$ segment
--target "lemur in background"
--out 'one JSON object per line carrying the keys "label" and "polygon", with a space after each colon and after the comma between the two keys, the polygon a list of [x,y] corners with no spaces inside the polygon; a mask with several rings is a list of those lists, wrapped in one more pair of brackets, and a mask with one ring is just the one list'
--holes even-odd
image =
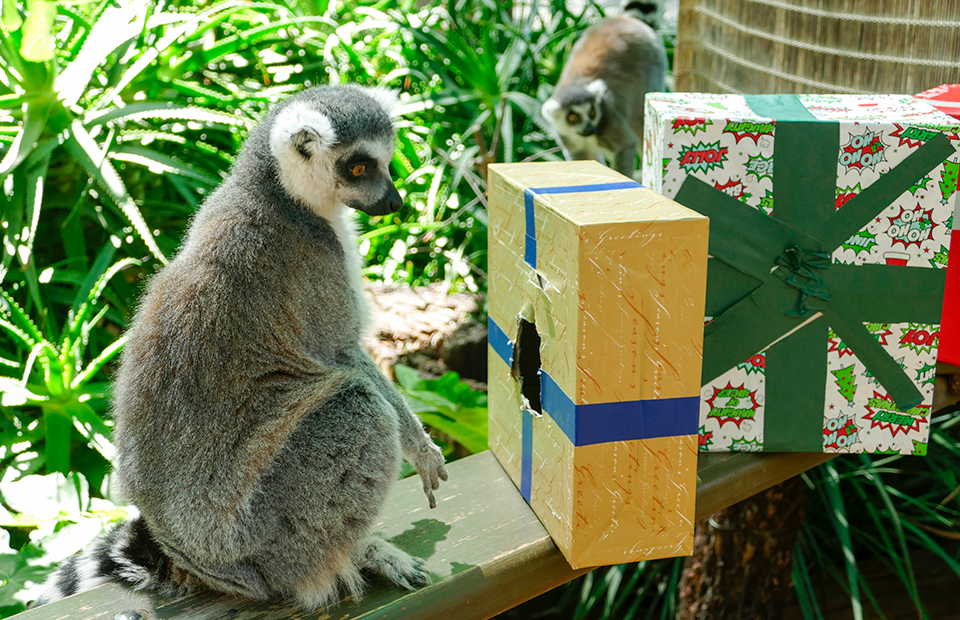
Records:
{"label": "lemur in background", "polygon": [[[649,92],[663,91],[665,87],[666,53],[661,37],[645,22],[627,14],[604,19],[588,28],[574,46],[552,95],[542,106],[542,114],[553,125],[568,160],[595,159],[630,177],[637,171],[636,163],[643,135],[644,113],[644,95]],[[655,21],[660,7],[652,2],[626,3],[625,11]]]}
{"label": "lemur in background", "polygon": [[447,476],[442,455],[402,398],[359,345],[366,312],[356,240],[345,206],[376,216],[395,213],[403,204],[388,172],[394,149],[393,94],[350,85],[308,89],[274,107],[250,134],[228,178],[202,205],[176,258],[152,279],[131,327],[115,383],[113,409],[119,483],[124,496],[139,508],[140,516],[116,527],[61,564],[37,604],[46,603],[113,579],[173,596],[203,587],[259,599],[287,598],[310,610],[337,602],[342,591],[359,597],[363,586],[362,570],[377,572],[405,589],[426,585],[428,576],[424,563],[369,532],[399,471],[402,455],[418,469],[430,507],[436,506],[433,492]]}

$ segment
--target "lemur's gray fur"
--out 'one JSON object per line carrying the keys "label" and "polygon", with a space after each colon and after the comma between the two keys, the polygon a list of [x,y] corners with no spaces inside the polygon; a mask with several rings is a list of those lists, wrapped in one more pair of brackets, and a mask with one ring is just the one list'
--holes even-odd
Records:
{"label": "lemur's gray fur", "polygon": [[587,29],[574,46],[552,95],[542,106],[542,113],[553,125],[567,159],[595,159],[628,176],[633,176],[643,135],[645,93],[665,90],[666,53],[660,36],[641,20],[625,14],[605,19]]}
{"label": "lemur's gray fur", "polygon": [[171,594],[202,587],[262,599],[284,597],[311,609],[336,602],[342,590],[358,597],[363,586],[362,569],[380,573],[405,589],[425,585],[428,577],[423,563],[369,532],[405,457],[419,471],[430,506],[435,506],[433,491],[447,478],[443,457],[394,388],[359,345],[365,312],[357,249],[344,204],[376,216],[398,211],[402,201],[388,173],[395,144],[389,92],[344,85],[309,89],[274,107],[249,136],[228,178],[203,204],[177,257],[152,279],[129,332],[114,389],[115,442],[118,452],[117,471],[124,496],[140,509],[140,517],[119,526],[61,565],[38,604],[45,603],[110,579]]}

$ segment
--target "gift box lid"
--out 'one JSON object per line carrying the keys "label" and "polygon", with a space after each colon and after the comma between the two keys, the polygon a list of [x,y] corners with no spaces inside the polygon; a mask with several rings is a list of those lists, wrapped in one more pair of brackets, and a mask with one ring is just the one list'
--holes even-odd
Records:
{"label": "gift box lid", "polygon": [[[647,104],[665,118],[695,118],[722,119],[733,122],[740,120],[775,119],[781,116],[795,116],[798,109],[808,113],[810,121],[840,121],[845,120],[872,121],[907,124],[929,123],[956,126],[958,120],[936,108],[935,102],[921,100],[911,95],[727,95],[696,93],[652,93],[647,95]],[[691,124],[689,131],[693,133],[697,129]],[[751,131],[747,130],[742,134],[749,135]]]}
{"label": "gift box lid", "polygon": [[945,84],[923,92],[915,96],[924,100],[933,107],[948,115],[960,120],[960,84]]}

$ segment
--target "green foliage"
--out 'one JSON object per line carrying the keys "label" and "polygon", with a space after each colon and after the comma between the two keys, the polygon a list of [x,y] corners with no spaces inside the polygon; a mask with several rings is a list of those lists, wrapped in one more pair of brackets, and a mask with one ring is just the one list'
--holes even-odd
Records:
{"label": "green foliage", "polygon": [[376,79],[372,72],[358,74],[355,67],[377,68],[386,83],[401,90],[403,117],[394,168],[402,182],[401,193],[417,214],[416,220],[404,224],[399,217],[375,228],[361,215],[363,248],[372,267],[367,270],[370,277],[419,284],[439,279],[474,290],[485,289],[486,259],[486,168],[490,163],[559,159],[558,147],[543,125],[539,112],[540,103],[549,96],[562,68],[562,61],[576,37],[601,12],[590,2],[582,13],[572,13],[563,1],[533,2],[528,8],[489,1],[432,2],[418,9],[416,2],[390,2],[341,14],[338,34],[363,32],[365,37],[351,36],[351,47],[359,58],[350,69],[338,68],[338,75],[360,81]]}
{"label": "green foliage", "polygon": [[[106,1],[77,4],[29,2],[24,20],[7,2],[0,45],[0,140],[9,146],[0,163],[0,180],[4,180],[2,225],[5,244],[0,281],[16,256],[25,269],[35,248],[44,256],[69,260],[76,268],[89,265],[88,248],[120,243],[126,255],[141,257],[145,254],[162,263],[177,247],[186,222],[202,198],[223,178],[246,131],[269,103],[297,87],[295,58],[317,51],[314,28],[332,31],[334,24],[323,18],[300,17],[281,4],[226,1],[198,10],[143,0],[118,6]],[[283,72],[291,77],[283,85],[271,85],[272,77]],[[47,28],[27,28],[41,11]]]}
{"label": "green foliage", "polygon": [[102,499],[95,500],[85,508],[69,510],[65,507],[76,504],[68,500],[80,500],[85,493],[80,487],[64,489],[61,476],[34,476],[15,482],[5,481],[4,507],[30,505],[32,512],[20,512],[3,519],[0,539],[0,617],[24,611],[26,603],[36,597],[42,589],[38,587],[55,568],[59,561],[79,550],[109,525],[127,518],[128,512]]}
{"label": "green foliage", "polygon": [[26,609],[26,604],[17,598],[17,594],[32,583],[42,583],[53,568],[50,563],[36,564],[31,561],[41,560],[44,556],[44,552],[39,546],[31,545],[26,545],[19,550],[9,553],[0,553],[0,580],[3,586],[0,590],[0,616],[4,617],[22,612]]}
{"label": "green foliage", "polygon": [[864,559],[882,562],[900,581],[920,618],[930,618],[920,596],[911,551],[924,550],[941,561],[944,570],[960,578],[960,559],[954,542],[960,532],[960,409],[935,418],[931,426],[930,451],[923,457],[868,455],[835,459],[804,475],[819,502],[809,512],[795,555],[794,582],[806,618],[822,617],[812,584],[828,579],[842,585],[850,597],[852,617],[884,617],[884,612],[869,581],[860,570]]}
{"label": "green foliage", "polygon": [[488,410],[486,394],[472,389],[466,384],[461,382],[458,373],[450,371],[437,380],[427,380],[420,378],[416,371],[398,363],[394,368],[400,390],[410,407],[421,419],[424,423],[442,433],[463,447],[471,454],[486,451],[488,438],[487,419]]}
{"label": "green foliage", "polygon": [[[89,362],[85,362],[91,330],[107,314],[108,306],[104,305],[94,312],[108,281],[125,267],[139,263],[134,259],[125,259],[109,266],[112,251],[102,255],[81,286],[63,330],[58,333],[52,321],[44,322],[49,340],[38,325],[7,291],[0,289],[0,330],[16,348],[13,353],[3,350],[4,370],[15,372],[20,376],[0,376],[0,389],[3,393],[4,427],[0,443],[5,448],[0,464],[3,471],[15,466],[22,476],[42,471],[46,473],[79,471],[85,476],[94,494],[99,496],[102,484],[108,470],[110,428],[103,418],[107,385],[94,380],[101,368],[116,356],[123,344],[124,337],[117,338],[98,351]],[[43,308],[41,290],[38,285],[33,292]]]}

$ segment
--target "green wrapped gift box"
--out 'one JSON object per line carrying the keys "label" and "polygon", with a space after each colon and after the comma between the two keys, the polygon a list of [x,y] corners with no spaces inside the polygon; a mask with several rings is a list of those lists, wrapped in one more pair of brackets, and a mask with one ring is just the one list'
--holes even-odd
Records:
{"label": "green wrapped gift box", "polygon": [[958,162],[958,122],[910,97],[810,96],[652,95],[648,97],[643,176],[646,185],[711,218],[699,447],[704,450],[879,452],[921,454],[926,452],[944,282],[955,198],[940,191],[945,161]]}

